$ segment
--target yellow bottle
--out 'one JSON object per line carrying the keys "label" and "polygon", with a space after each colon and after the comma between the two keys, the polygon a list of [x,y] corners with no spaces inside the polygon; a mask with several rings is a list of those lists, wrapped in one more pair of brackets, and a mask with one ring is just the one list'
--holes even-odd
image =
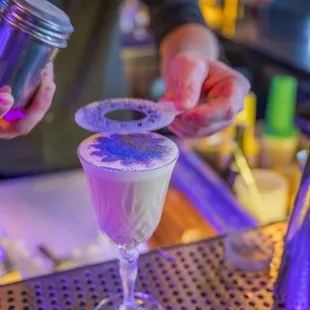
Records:
{"label": "yellow bottle", "polygon": [[245,97],[244,104],[244,109],[237,116],[234,122],[234,126],[242,126],[244,131],[242,150],[247,160],[250,167],[252,168],[257,167],[258,162],[259,146],[255,136],[256,116],[256,96],[252,91]]}

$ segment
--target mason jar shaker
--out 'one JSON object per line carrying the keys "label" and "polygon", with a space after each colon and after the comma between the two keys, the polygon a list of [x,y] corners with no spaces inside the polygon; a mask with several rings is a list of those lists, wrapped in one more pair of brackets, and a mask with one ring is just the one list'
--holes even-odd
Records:
{"label": "mason jar shaker", "polygon": [[41,72],[46,64],[54,60],[60,49],[65,48],[72,32],[74,30],[69,18],[63,11],[47,1],[43,0],[1,0],[0,13],[0,88],[7,85],[11,87],[14,98],[14,108],[23,108],[28,104],[40,84],[41,78]]}

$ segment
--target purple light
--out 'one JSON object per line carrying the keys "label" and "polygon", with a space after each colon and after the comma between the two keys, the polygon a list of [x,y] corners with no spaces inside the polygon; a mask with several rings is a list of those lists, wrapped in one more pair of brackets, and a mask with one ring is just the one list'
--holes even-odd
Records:
{"label": "purple light", "polygon": [[24,110],[20,108],[13,108],[7,113],[6,114],[3,118],[5,120],[9,122],[15,121],[18,120],[25,118],[26,114]]}

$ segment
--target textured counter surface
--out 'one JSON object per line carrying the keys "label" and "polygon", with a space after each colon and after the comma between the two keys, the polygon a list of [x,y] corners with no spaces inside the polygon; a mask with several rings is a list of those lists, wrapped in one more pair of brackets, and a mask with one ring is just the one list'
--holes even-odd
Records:
{"label": "textured counter surface", "polygon": [[[273,283],[282,249],[282,238],[285,231],[285,225],[278,224],[262,229],[275,241],[275,256],[271,266],[270,273],[265,272],[261,273],[234,272],[233,268],[224,261],[223,237],[218,237],[191,244],[171,247],[166,251],[174,258],[170,261],[158,251],[154,251],[141,256],[140,269],[137,285],[138,290],[151,293],[160,301],[165,309],[197,309],[217,309],[232,310],[239,309],[254,310],[273,309],[274,303],[272,296]],[[117,292],[121,292],[121,285],[118,273],[118,265],[116,261],[90,266],[6,286],[0,288],[0,310],[72,310],[76,309],[91,310],[104,297]],[[279,306],[285,308],[284,304]]]}

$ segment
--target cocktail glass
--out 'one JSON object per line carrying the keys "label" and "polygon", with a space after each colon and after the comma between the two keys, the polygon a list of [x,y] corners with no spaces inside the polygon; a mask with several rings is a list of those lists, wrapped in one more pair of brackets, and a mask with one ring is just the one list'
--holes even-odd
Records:
{"label": "cocktail glass", "polygon": [[83,141],[78,148],[78,153],[87,181],[90,190],[92,203],[94,208],[99,228],[110,240],[117,244],[119,251],[120,275],[123,288],[123,294],[110,297],[101,301],[95,310],[114,309],[130,310],[145,309],[163,309],[153,296],[142,293],[135,293],[135,282],[137,277],[139,252],[137,246],[149,239],[155,230],[160,220],[167,191],[172,173],[178,157],[178,148],[174,142],[160,135],[153,133],[140,133],[128,135],[106,134],[97,134]]}

